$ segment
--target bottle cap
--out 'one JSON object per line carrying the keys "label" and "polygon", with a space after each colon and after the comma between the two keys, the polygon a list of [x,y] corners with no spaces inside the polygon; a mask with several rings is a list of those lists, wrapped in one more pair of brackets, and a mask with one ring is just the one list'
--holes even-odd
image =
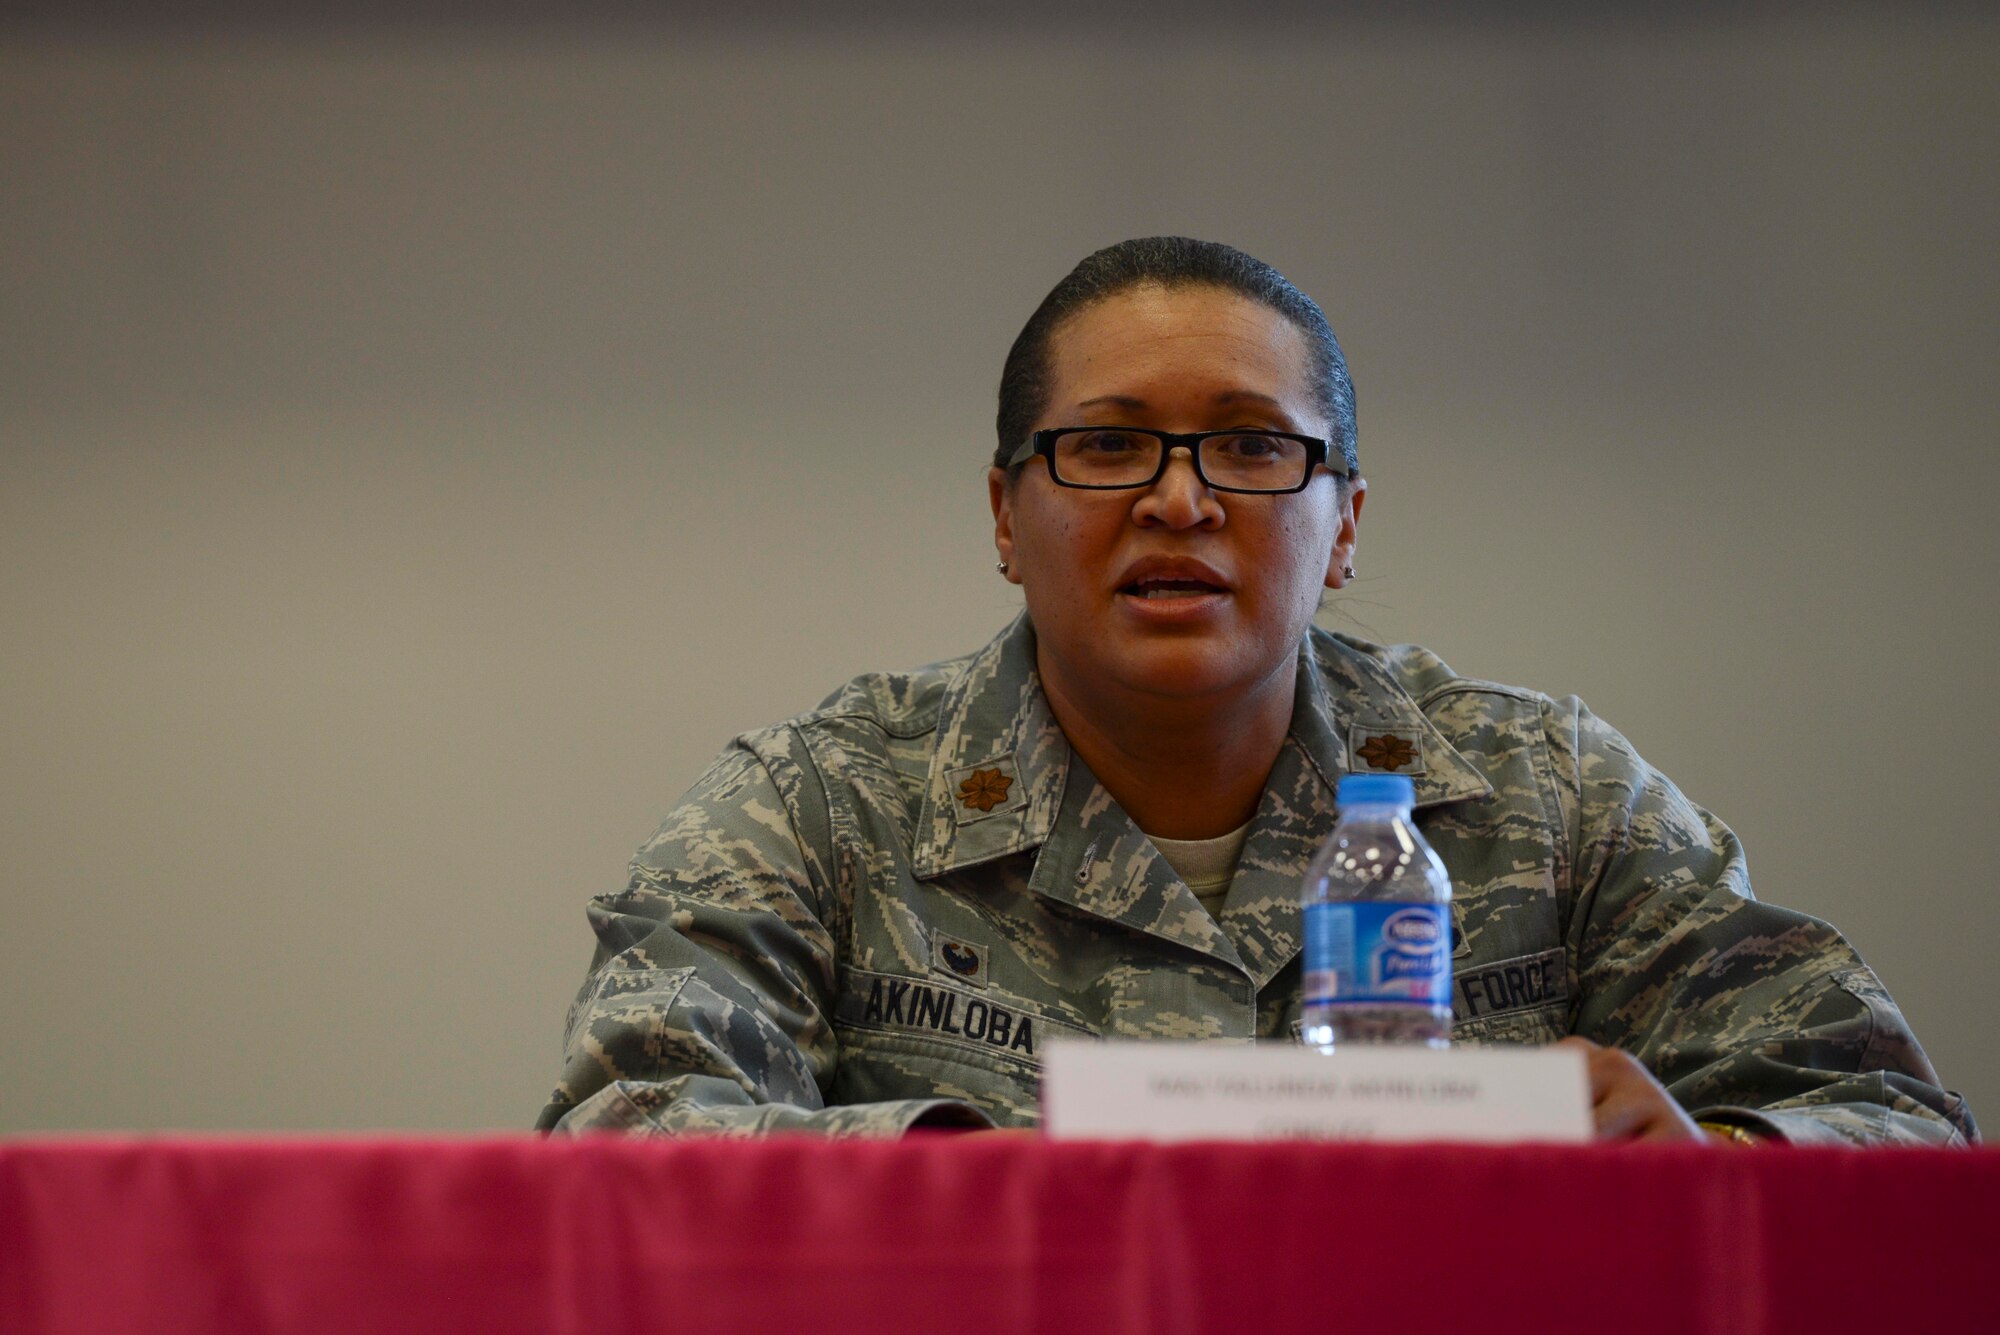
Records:
{"label": "bottle cap", "polygon": [[1342,808],[1353,805],[1384,805],[1410,808],[1414,806],[1414,785],[1411,777],[1399,775],[1365,774],[1350,774],[1340,777],[1337,788],[1337,804]]}

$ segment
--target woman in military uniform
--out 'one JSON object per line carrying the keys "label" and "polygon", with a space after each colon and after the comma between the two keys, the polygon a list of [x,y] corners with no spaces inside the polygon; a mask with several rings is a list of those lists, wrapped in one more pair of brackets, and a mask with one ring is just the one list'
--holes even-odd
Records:
{"label": "woman in military uniform", "polygon": [[1826,923],[1754,900],[1739,842],[1577,701],[1461,677],[1422,648],[1375,646],[1311,625],[1322,596],[1352,580],[1364,500],[1349,372],[1320,308],[1273,269],[1227,246],[1152,237],[1093,253],[1050,293],[1014,343],[1003,373],[990,492],[999,575],[1023,588],[1025,613],[970,658],[853,680],[816,710],[736,740],[636,856],[628,886],[589,905],[597,955],[567,1024],[565,1073],[539,1123],[552,1130],[895,1133],[920,1125],[1033,1126],[1044,1045],[1059,1036],[1284,1040],[1297,1034],[1300,1006],[1298,887],[1347,771],[1398,773],[1414,779],[1418,821],[1455,883],[1454,1041],[1579,1044],[1586,1053],[1603,1138],[1953,1143],[1975,1135],[1876,978]]}

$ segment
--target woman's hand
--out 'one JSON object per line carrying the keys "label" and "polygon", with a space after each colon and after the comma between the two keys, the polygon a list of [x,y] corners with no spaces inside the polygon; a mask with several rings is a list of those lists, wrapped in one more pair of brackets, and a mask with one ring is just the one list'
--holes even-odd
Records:
{"label": "woman's hand", "polygon": [[1602,1141],[1688,1141],[1706,1143],[1725,1141],[1699,1127],[1638,1060],[1623,1050],[1601,1046],[1582,1037],[1570,1036],[1557,1044],[1578,1049],[1585,1056],[1596,1138]]}

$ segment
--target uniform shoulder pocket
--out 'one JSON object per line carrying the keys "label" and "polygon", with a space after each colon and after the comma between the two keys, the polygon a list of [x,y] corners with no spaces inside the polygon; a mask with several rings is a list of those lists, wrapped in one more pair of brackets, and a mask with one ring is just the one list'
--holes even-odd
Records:
{"label": "uniform shoulder pocket", "polygon": [[694,973],[693,967],[659,968],[636,962],[621,954],[606,963],[572,1012],[564,1044],[571,1047],[585,1035],[613,1061],[624,1079],[649,1079],[658,1069],[663,1047],[667,1015]]}
{"label": "uniform shoulder pocket", "polygon": [[1899,1012],[1883,986],[1871,971],[1864,968],[1835,972],[1830,980],[1843,992],[1861,1004],[1867,1015],[1867,1033],[1862,1045],[1858,1068],[1863,1071],[1903,1068],[1901,1055],[1895,1050],[1905,1042],[1914,1046],[1914,1039],[1906,1037],[1906,1027]]}

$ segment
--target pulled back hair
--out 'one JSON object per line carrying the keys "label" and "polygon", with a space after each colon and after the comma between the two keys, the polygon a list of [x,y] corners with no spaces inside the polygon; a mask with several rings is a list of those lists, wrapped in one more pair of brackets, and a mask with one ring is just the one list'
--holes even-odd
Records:
{"label": "pulled back hair", "polygon": [[1316,405],[1329,422],[1331,445],[1344,456],[1350,471],[1358,471],[1354,391],[1344,355],[1320,306],[1271,266],[1231,246],[1170,235],[1129,240],[1098,250],[1085,258],[1051,290],[1025,324],[1006,357],[998,395],[996,467],[1005,468],[1045,408],[1050,390],[1052,336],[1061,323],[1085,308],[1137,286],[1154,283],[1171,289],[1199,286],[1217,287],[1249,298],[1287,318],[1305,336]]}

